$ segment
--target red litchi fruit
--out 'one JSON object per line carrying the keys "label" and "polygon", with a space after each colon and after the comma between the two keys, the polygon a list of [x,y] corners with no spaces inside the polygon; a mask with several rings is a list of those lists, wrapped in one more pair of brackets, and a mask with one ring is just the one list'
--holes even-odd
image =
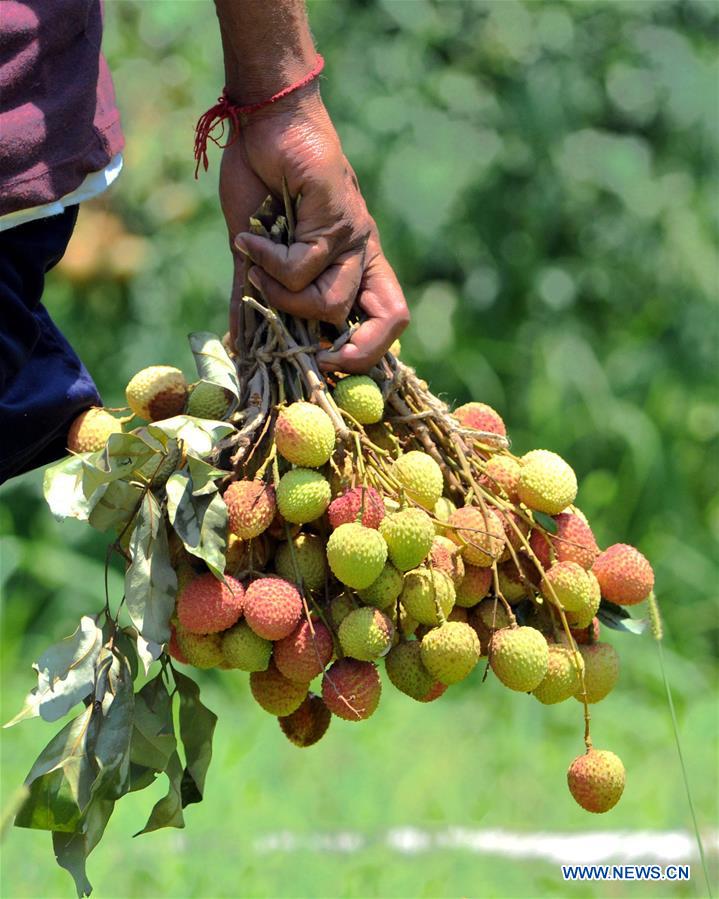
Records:
{"label": "red litchi fruit", "polygon": [[463,427],[493,433],[502,436],[506,436],[506,426],[500,415],[489,405],[478,402],[470,402],[457,408],[453,413]]}
{"label": "red litchi fruit", "polygon": [[549,568],[554,560],[561,562],[570,561],[577,563],[587,570],[592,568],[599,551],[594,535],[589,525],[574,513],[562,512],[554,518],[557,525],[556,534],[547,534],[537,529],[533,530],[529,540],[531,548],[545,569]]}
{"label": "red litchi fruit", "polygon": [[176,612],[181,628],[189,633],[202,634],[216,633],[225,630],[235,624],[242,614],[243,608],[244,591],[242,585],[231,576],[225,576],[225,582],[219,581],[212,574],[208,573],[196,577],[187,584],[178,597]]}
{"label": "red litchi fruit", "polygon": [[332,713],[346,720],[356,721],[368,718],[374,713],[379,702],[381,691],[381,682],[377,668],[374,663],[345,658],[337,661],[325,672],[322,683],[322,696],[325,703]]}
{"label": "red litchi fruit", "polygon": [[271,661],[269,666],[265,671],[252,672],[249,679],[251,691],[254,698],[263,709],[273,715],[280,717],[288,716],[298,709],[307,696],[308,690],[307,684],[300,684],[285,678]]}
{"label": "red litchi fruit", "polygon": [[301,596],[295,586],[284,580],[274,577],[263,577],[252,581],[245,592],[244,611],[246,621],[257,635],[268,640],[281,640],[292,632],[301,618],[303,607]]}
{"label": "red litchi fruit", "polygon": [[358,486],[347,491],[332,501],[327,511],[331,527],[335,529],[343,524],[358,522],[366,527],[377,529],[385,515],[385,507],[381,496],[377,490],[371,487]]}
{"label": "red litchi fruit", "polygon": [[301,748],[305,748],[315,744],[322,738],[328,729],[331,721],[331,713],[320,697],[311,692],[296,710],[287,716],[278,717],[280,728],[290,742]]}
{"label": "red litchi fruit", "polygon": [[278,670],[290,680],[301,683],[308,683],[325,669],[333,656],[333,642],[331,633],[321,620],[312,620],[312,630],[309,623],[305,620],[300,622],[290,634],[275,643],[273,657]]}
{"label": "red litchi fruit", "polygon": [[648,598],[654,587],[654,575],[651,565],[644,555],[632,546],[624,544],[614,544],[599,555],[592,569],[600,585],[602,596],[608,600],[620,605],[634,605]]}
{"label": "red litchi fruit", "polygon": [[621,797],[625,784],[625,770],[620,758],[608,750],[598,750],[592,748],[572,762],[568,770],[567,777],[569,789],[573,797],[585,810],[595,813],[605,813],[615,806]]}
{"label": "red litchi fruit", "polygon": [[223,497],[228,509],[228,525],[231,532],[243,539],[250,539],[258,536],[266,530],[272,522],[276,511],[274,488],[260,480],[243,480],[232,483],[226,490]]}

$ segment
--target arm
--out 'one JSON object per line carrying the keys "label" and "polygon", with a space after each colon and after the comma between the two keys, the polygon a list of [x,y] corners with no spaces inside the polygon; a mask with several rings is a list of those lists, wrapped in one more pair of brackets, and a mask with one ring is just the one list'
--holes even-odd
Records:
{"label": "arm", "polygon": [[[235,142],[224,150],[220,181],[220,195],[236,260],[231,320],[234,324],[239,297],[243,253],[253,261],[249,276],[274,306],[297,315],[343,325],[355,299],[368,318],[337,354],[320,354],[319,363],[328,370],[364,371],[377,361],[408,323],[409,315],[400,286],[381,249],[377,229],[366,208],[355,175],[343,154],[339,139],[322,102],[316,81],[273,105],[252,114]],[[223,43],[227,91],[234,101],[244,104],[262,100],[303,77],[314,65],[316,56],[302,0],[215,0]],[[301,194],[294,244],[289,249],[243,231],[250,216],[269,192],[281,197],[283,176],[293,197]]]}

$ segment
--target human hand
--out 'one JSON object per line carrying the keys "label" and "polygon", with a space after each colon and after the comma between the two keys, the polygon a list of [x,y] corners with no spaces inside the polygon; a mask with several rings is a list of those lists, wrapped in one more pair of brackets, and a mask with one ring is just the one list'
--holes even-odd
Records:
{"label": "human hand", "polygon": [[[235,252],[235,281],[231,306],[231,329],[234,333],[242,285],[243,255],[253,262],[248,275],[271,305],[297,316],[325,321],[342,328],[355,301],[365,318],[339,352],[318,354],[318,364],[327,371],[365,372],[377,362],[408,324],[409,314],[402,290],[381,248],[376,226],[367,210],[355,176],[342,150],[339,140],[314,84],[251,116],[234,142],[224,150],[220,181],[221,200]],[[292,197],[300,196],[294,243],[289,248],[242,230],[268,192],[281,197],[283,177]]]}

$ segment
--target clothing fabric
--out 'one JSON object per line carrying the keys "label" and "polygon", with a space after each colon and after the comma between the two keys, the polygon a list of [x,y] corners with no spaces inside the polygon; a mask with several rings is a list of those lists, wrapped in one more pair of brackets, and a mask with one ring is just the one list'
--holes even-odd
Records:
{"label": "clothing fabric", "polygon": [[102,0],[1,0],[0,5],[0,215],[52,203],[78,189],[89,173],[103,171],[122,150],[124,142],[110,74],[101,50],[102,28]]}
{"label": "clothing fabric", "polygon": [[0,217],[0,232],[24,223],[61,214],[69,206],[77,205],[99,195],[110,187],[120,174],[123,164],[122,154],[117,154],[106,168],[99,172],[94,172],[88,175],[77,189],[55,201],[41,206],[37,206],[16,211]]}
{"label": "clothing fabric", "polygon": [[0,483],[14,476],[57,459],[66,453],[67,432],[74,418],[84,409],[102,402],[88,372],[41,302],[46,274],[63,256],[76,222],[78,207],[72,206],[59,215],[27,223],[0,233]]}

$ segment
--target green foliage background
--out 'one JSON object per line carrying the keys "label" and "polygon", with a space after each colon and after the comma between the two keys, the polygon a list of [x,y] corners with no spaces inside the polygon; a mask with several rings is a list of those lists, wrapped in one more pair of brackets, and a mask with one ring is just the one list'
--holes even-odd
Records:
{"label": "green foliage background", "polygon": [[[717,124],[717,6],[700,0],[426,2],[422,0],[322,0],[310,4],[311,22],[327,64],[322,90],[413,310],[402,353],[450,401],[485,400],[503,412],[516,452],[547,446],[571,460],[580,478],[579,500],[601,543],[632,542],[652,559],[666,621],[668,659],[702,824],[716,822],[716,540],[719,529],[717,381]],[[615,637],[626,673],[619,691],[596,711],[597,742],[623,755],[630,780],[623,803],[608,819],[590,820],[565,798],[564,767],[581,748],[579,708],[544,709],[477,680],[436,706],[420,707],[388,694],[376,719],[363,727],[335,723],[326,741],[304,754],[283,743],[273,720],[250,704],[243,681],[207,676],[210,703],[220,716],[217,754],[203,807],[191,809],[187,834],[156,834],[129,845],[148,798],[128,797],[89,867],[102,896],[310,896],[561,895],[563,888],[554,865],[512,863],[442,848],[411,860],[379,841],[386,827],[452,825],[547,830],[687,828],[689,822],[651,641]],[[216,196],[217,152],[210,173],[193,182],[192,127],[223,84],[219,40],[211,5],[197,0],[113,0],[106,4],[106,51],[113,69],[127,137],[124,173],[110,194],[82,213],[74,251],[91,263],[62,266],[48,281],[47,305],[92,370],[108,405],[120,405],[129,375],[148,363],[173,363],[192,371],[185,335],[195,329],[225,330],[231,258]],[[85,527],[53,523],[41,500],[41,476],[34,473],[0,489],[2,539],[2,715],[10,718],[30,684],[29,659],[101,604],[103,543]],[[15,830],[2,846],[1,893],[7,896],[70,895],[69,878],[54,869],[43,835]],[[262,854],[253,841],[261,834],[343,831],[365,833],[367,846],[347,858],[307,850]],[[2,736],[3,807],[49,733],[37,721]],[[633,885],[620,892],[598,884],[574,896],[662,895],[656,886]],[[95,247],[100,212],[119,217],[124,232]],[[663,895],[703,895],[696,859],[693,884]],[[25,859],[48,853],[28,870]]]}

